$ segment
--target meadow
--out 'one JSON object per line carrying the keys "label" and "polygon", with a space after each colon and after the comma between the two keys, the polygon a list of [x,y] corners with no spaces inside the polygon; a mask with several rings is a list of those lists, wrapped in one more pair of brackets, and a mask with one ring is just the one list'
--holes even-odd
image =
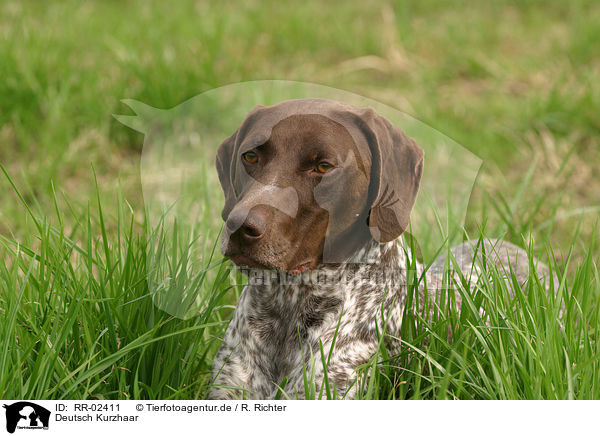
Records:
{"label": "meadow", "polygon": [[[600,290],[598,232],[600,177],[600,59],[594,52],[600,36],[600,5],[591,1],[553,2],[445,2],[441,1],[286,3],[182,1],[175,7],[162,2],[58,2],[54,4],[6,0],[0,4],[0,398],[10,399],[201,399],[207,394],[212,360],[245,280],[219,254],[218,243],[222,197],[211,162],[215,148],[244,112],[241,108],[203,113],[214,131],[200,139],[209,151],[196,163],[203,177],[193,181],[196,211],[191,222],[166,222],[149,207],[147,187],[166,186],[153,170],[144,169],[148,141],[133,120],[112,115],[133,116],[149,108],[171,109],[207,91],[242,82],[277,79],[318,84],[371,99],[427,126],[413,131],[417,137],[442,137],[480,159],[482,164],[466,205],[466,218],[455,238],[503,237],[550,264],[559,284],[557,296],[547,294],[535,277],[512,299],[493,269],[459,314],[444,300],[432,319],[407,312],[402,329],[403,352],[389,357],[383,349],[358,371],[359,399],[600,399]],[[252,94],[252,101],[275,101],[283,95],[263,92]],[[149,268],[153,254],[170,253],[158,268]],[[313,392],[307,379],[309,398],[332,398],[333,392]],[[164,287],[160,279],[171,271],[184,272]],[[200,290],[186,306],[189,288]],[[179,154],[181,161],[190,162],[189,155]]]}

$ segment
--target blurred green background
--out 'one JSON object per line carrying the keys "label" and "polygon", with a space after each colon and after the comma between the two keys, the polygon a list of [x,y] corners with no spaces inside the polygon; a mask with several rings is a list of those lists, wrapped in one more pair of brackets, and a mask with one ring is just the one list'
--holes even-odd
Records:
{"label": "blurred green background", "polygon": [[[235,2],[181,1],[176,5],[155,1],[87,1],[37,2],[5,0],[0,5],[0,161],[31,205],[45,215],[53,212],[52,190],[56,190],[60,203],[64,193],[74,208],[85,208],[94,188],[91,165],[95,167],[102,196],[113,197],[115,185],[120,184],[141,222],[143,214],[139,167],[143,135],[118,123],[111,115],[132,113],[119,100],[129,97],[159,108],[171,108],[203,91],[234,82],[261,79],[289,79],[324,84],[373,98],[415,117],[448,136],[485,160],[471,204],[468,225],[474,230],[485,221],[497,222],[510,240],[530,232],[558,248],[571,246],[573,231],[581,208],[599,204],[600,60],[596,49],[600,36],[600,3],[591,1],[550,2],[534,1],[453,2],[439,1],[367,2]],[[24,211],[4,178],[0,180],[0,233],[16,236],[29,229]],[[597,209],[582,215],[594,221]],[[556,215],[576,218],[554,220]]]}

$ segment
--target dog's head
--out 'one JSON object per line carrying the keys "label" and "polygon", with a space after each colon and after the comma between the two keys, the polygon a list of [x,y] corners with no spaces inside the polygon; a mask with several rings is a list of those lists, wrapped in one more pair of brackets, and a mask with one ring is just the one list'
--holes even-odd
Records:
{"label": "dog's head", "polygon": [[370,108],[359,108],[331,100],[307,99],[286,101],[273,106],[257,106],[246,118],[236,131],[219,146],[216,166],[225,197],[225,205],[222,214],[225,224],[222,242],[222,252],[237,264],[297,273],[327,263],[341,263],[372,238],[380,242],[387,242],[396,238],[407,229],[410,213],[416,199],[423,168],[423,150],[400,130]]}

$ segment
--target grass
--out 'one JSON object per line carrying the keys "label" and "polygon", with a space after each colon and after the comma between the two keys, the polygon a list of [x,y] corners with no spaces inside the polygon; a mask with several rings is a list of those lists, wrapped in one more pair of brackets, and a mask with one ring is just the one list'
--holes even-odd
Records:
{"label": "grass", "polygon": [[[431,318],[407,308],[401,331],[403,350],[399,356],[386,356],[383,348],[366,371],[377,380],[364,379],[375,387],[368,386],[364,398],[411,399],[433,398],[438,399],[553,399],[598,398],[598,381],[597,336],[599,331],[597,298],[598,287],[590,288],[590,277],[598,274],[597,267],[589,257],[578,269],[575,280],[570,281],[558,274],[558,295],[549,294],[534,275],[525,287],[515,286],[516,294],[511,293],[506,283],[501,278],[505,272],[496,270],[493,266],[484,264],[487,274],[476,286],[461,279],[461,283],[452,282],[448,294],[432,304],[437,308]],[[463,310],[458,314],[453,308],[453,293],[460,293],[463,298]],[[376,362],[390,362],[389,365],[374,367]],[[566,316],[560,316],[564,304]],[[464,289],[478,289],[474,294]],[[509,271],[509,276],[514,284],[515,278]]]}
{"label": "grass", "polygon": [[[26,245],[1,236],[6,262],[0,269],[0,297],[2,301],[0,387],[3,398],[75,399],[80,398],[119,399],[139,398],[170,399],[204,398],[208,388],[211,363],[239,292],[239,278],[230,277],[230,266],[211,257],[205,260],[218,270],[204,289],[196,294],[202,297],[190,319],[168,314],[168,305],[149,289],[151,271],[147,267],[148,237],[135,231],[134,219],[121,197],[116,218],[104,216],[101,203],[82,215],[75,215],[76,230],[67,235],[64,228],[50,226],[46,219],[30,215],[39,232]],[[574,276],[564,275],[554,260],[550,264],[560,282],[557,296],[547,293],[536,276],[512,298],[504,281],[497,278],[503,273],[486,264],[488,278],[476,284],[451,283],[450,290],[440,299],[428,302],[418,311],[415,290],[420,277],[413,277],[401,329],[402,353],[389,357],[383,345],[371,361],[358,369],[358,399],[457,398],[467,399],[600,398],[600,305],[600,275],[593,254],[597,242],[591,240],[587,258],[576,266]],[[308,398],[329,398],[337,396],[334,385],[318,392],[306,380]],[[207,273],[202,269],[197,277],[182,284],[200,290]],[[455,291],[462,294],[464,309],[458,314],[452,303]],[[111,238],[105,230],[109,219],[118,230]],[[173,302],[178,285],[174,283],[168,294]],[[462,289],[478,289],[472,295]],[[65,221],[58,211],[57,222]],[[429,317],[431,304],[437,307]],[[169,246],[181,247],[175,240]],[[566,313],[558,317],[563,305]]]}
{"label": "grass", "polygon": [[[220,285],[228,271],[224,266],[220,269],[212,297],[192,320],[185,321],[158,309],[148,288],[146,268],[147,238],[133,231],[134,219],[121,208],[116,222],[118,239],[109,241],[101,205],[93,213],[74,217],[77,230],[67,235],[62,228],[53,228],[43,219],[30,215],[39,231],[35,239],[39,244],[35,252],[28,247],[4,237],[1,241],[9,262],[2,266],[2,367],[0,389],[4,398],[194,398],[205,389],[212,358],[225,323],[216,307],[227,287]],[[75,243],[74,238],[84,242],[81,246]],[[63,223],[63,216],[57,215],[57,220]]]}
{"label": "grass", "polygon": [[[241,278],[231,273],[229,263],[221,261],[215,246],[221,197],[209,164],[197,187],[204,199],[195,222],[158,221],[147,202],[141,157],[144,137],[111,117],[128,111],[121,99],[134,99],[159,108],[171,108],[206,90],[241,81],[272,78],[305,81],[342,88],[395,107],[447,135],[484,161],[468,206],[465,234],[507,238],[547,261],[558,274],[561,292],[556,300],[542,293],[535,279],[512,300],[502,286],[484,280],[468,309],[457,315],[446,305],[431,319],[407,312],[402,329],[403,353],[388,357],[384,349],[359,371],[360,398],[598,398],[600,372],[598,368],[599,293],[597,228],[600,155],[598,112],[600,108],[599,62],[594,50],[600,31],[600,6],[593,1],[552,2],[446,2],[434,0],[371,4],[302,2],[291,9],[282,3],[229,2],[220,4],[184,0],[175,8],[159,2],[64,2],[48,4],[10,0],[0,4],[0,163],[7,173],[0,175],[0,397],[12,398],[202,398],[206,393],[211,362],[239,294]],[[179,271],[181,281],[162,283],[159,277]],[[214,120],[224,131],[234,116]],[[553,314],[564,303],[565,315],[557,322]]]}

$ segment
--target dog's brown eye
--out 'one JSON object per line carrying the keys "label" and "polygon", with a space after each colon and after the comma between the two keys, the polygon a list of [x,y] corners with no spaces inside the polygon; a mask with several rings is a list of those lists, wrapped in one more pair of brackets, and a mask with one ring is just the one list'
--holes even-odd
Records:
{"label": "dog's brown eye", "polygon": [[326,173],[335,167],[331,164],[327,162],[320,162],[317,166],[316,168],[317,172],[322,173]]}
{"label": "dog's brown eye", "polygon": [[258,160],[258,156],[255,152],[251,151],[247,152],[242,154],[243,159],[249,163],[256,163]]}

